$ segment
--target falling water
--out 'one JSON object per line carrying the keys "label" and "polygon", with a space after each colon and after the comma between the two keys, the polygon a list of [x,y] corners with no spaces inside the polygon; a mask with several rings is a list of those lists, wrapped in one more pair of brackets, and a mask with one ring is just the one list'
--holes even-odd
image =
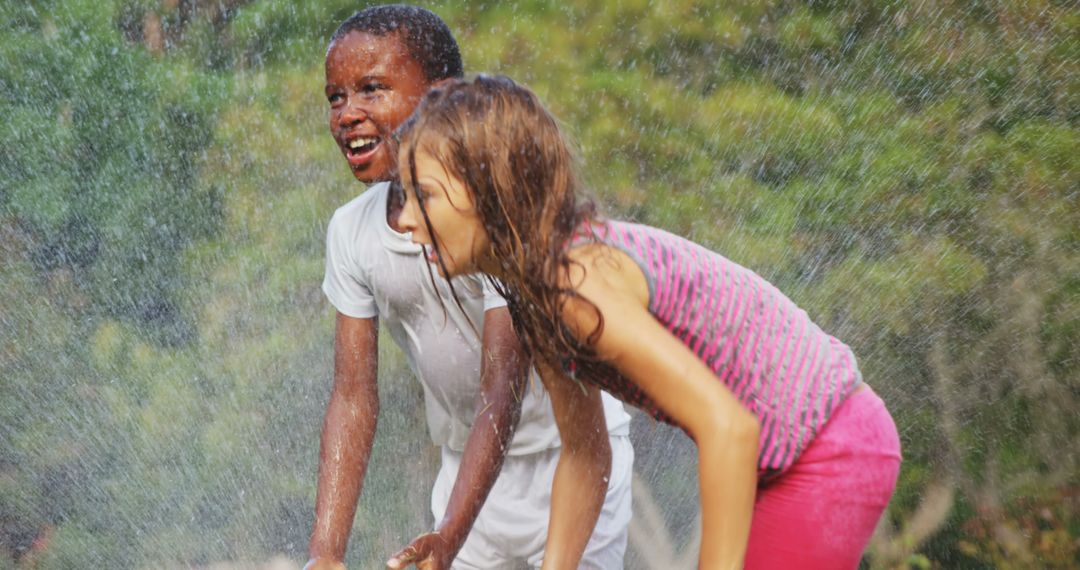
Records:
{"label": "falling water", "polygon": [[[856,351],[866,378],[888,403],[901,431],[906,458],[896,497],[867,554],[866,567],[1076,567],[1080,559],[1080,140],[1080,8],[1073,2],[639,2],[457,2],[432,5],[458,35],[468,70],[505,73],[532,86],[560,117],[581,148],[586,176],[608,212],[686,235],[763,274]],[[331,379],[333,316],[320,291],[325,226],[334,209],[359,192],[326,131],[321,69],[328,34],[360,5],[354,1],[188,0],[38,0],[2,3],[0,18],[0,568],[191,567],[299,568],[312,523],[319,430]],[[421,395],[398,350],[385,338],[380,352],[382,413],[377,443],[350,546],[350,567],[371,568],[431,524],[427,497],[438,456],[425,431]],[[637,415],[632,428],[637,455],[629,568],[692,568],[698,508],[694,446],[681,433]]]}

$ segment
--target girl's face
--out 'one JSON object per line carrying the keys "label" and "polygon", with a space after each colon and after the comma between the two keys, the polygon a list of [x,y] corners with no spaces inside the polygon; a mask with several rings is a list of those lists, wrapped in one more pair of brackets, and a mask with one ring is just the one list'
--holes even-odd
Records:
{"label": "girl's face", "polygon": [[[439,160],[424,149],[426,145],[417,144],[415,154],[416,181],[410,180],[408,157],[404,149],[399,158],[405,195],[405,203],[398,222],[403,230],[411,232],[413,242],[424,245],[430,262],[438,268],[440,275],[446,278],[478,271],[485,252],[489,251],[490,240],[476,212],[472,196],[462,181],[447,170]],[[430,224],[433,236],[425,222],[425,213]]]}

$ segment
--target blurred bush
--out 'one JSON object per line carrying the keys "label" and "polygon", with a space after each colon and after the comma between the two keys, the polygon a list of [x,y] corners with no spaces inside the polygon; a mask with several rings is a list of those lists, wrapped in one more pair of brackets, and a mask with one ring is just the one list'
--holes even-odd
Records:
{"label": "blurred bush", "polygon": [[[888,0],[677,2],[537,1],[433,3],[459,37],[468,70],[506,73],[533,86],[577,138],[590,184],[609,212],[684,234],[765,275],[807,309],[819,323],[855,348],[866,378],[887,401],[900,427],[906,458],[897,495],[866,559],[874,567],[1067,567],[1077,565],[1080,363],[1080,9],[1061,1],[905,3]],[[223,0],[32,1],[0,4],[0,239],[0,566],[201,565],[214,560],[265,559],[278,552],[303,560],[313,501],[318,433],[330,375],[332,318],[320,294],[323,231],[333,209],[359,192],[326,133],[321,84],[325,41],[356,3]],[[427,487],[435,457],[424,432],[418,392],[388,340],[382,358],[383,423],[349,557],[358,568],[377,562],[427,524]],[[645,424],[634,426],[642,480],[673,506],[664,514],[674,537],[687,537],[696,505],[684,475],[693,449],[670,452],[670,432]]]}

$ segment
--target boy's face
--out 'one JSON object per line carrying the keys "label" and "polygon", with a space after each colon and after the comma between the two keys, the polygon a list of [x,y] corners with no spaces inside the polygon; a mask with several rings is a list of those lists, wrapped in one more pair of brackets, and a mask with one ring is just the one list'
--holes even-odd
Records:
{"label": "boy's face", "polygon": [[421,67],[411,56],[396,33],[379,36],[353,31],[340,38],[330,46],[325,63],[326,84],[325,91],[330,107],[329,119],[331,133],[345,156],[355,177],[365,183],[391,179],[396,176],[396,151],[390,138],[394,130],[408,118],[430,86]]}

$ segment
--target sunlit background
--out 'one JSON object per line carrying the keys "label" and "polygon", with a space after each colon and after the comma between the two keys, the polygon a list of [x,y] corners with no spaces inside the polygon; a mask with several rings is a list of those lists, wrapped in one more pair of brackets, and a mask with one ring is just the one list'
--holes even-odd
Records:
{"label": "sunlit background", "polygon": [[[505,72],[535,89],[577,139],[592,189],[612,215],[653,224],[699,241],[766,276],[857,352],[865,377],[886,400],[900,428],[905,457],[897,494],[863,561],[866,568],[1076,568],[1080,561],[1080,5],[1070,0],[894,1],[576,1],[424,3],[447,21],[462,46],[467,72]],[[313,514],[319,431],[331,378],[333,312],[321,293],[325,227],[334,209],[361,191],[328,134],[321,72],[327,39],[342,20],[366,4],[357,1],[183,0],[1,0],[0,22],[0,568],[297,568],[304,561]],[[387,337],[380,353],[382,412],[376,449],[346,561],[354,568],[373,568],[431,524],[427,495],[439,455],[426,435],[419,389]],[[697,508],[694,447],[678,433],[638,415],[632,429],[638,457],[628,569],[691,568],[694,564]]]}

